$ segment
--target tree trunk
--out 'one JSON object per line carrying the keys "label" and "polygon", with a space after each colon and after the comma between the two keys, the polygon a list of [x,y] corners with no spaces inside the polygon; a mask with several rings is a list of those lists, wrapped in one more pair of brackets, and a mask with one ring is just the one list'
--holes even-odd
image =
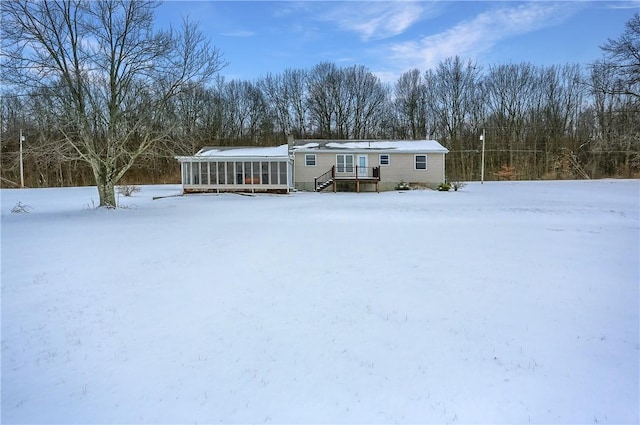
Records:
{"label": "tree trunk", "polygon": [[94,170],[94,175],[99,196],[99,207],[116,208],[115,191],[115,185],[113,181],[113,172],[110,170]]}

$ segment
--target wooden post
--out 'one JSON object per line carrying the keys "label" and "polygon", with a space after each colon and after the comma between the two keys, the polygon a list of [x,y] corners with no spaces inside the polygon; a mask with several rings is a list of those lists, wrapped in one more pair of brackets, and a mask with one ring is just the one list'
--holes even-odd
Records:
{"label": "wooden post", "polygon": [[332,168],[332,172],[333,190],[335,194],[337,192],[337,188],[336,175],[335,165],[333,165]]}

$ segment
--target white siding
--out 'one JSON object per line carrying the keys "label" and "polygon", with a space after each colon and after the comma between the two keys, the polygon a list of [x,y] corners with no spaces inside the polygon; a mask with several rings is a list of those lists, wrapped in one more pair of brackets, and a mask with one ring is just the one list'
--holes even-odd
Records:
{"label": "white siding", "polygon": [[[353,154],[354,158],[359,153],[368,153],[368,167],[379,167],[379,153],[389,153],[390,166],[380,166],[381,183],[390,183],[383,186],[389,188],[389,184],[394,185],[402,181],[409,183],[438,184],[444,181],[444,153],[439,153],[373,152],[316,151],[316,166],[305,166],[305,152],[295,152],[294,169],[294,178],[296,187],[308,190],[313,190],[314,179],[331,170],[332,166],[336,165],[336,154]],[[427,170],[415,170],[415,154],[427,156]]]}

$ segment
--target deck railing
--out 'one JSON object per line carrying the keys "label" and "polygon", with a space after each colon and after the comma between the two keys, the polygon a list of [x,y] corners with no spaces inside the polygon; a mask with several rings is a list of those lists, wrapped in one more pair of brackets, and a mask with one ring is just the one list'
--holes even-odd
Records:
{"label": "deck railing", "polygon": [[342,178],[343,179],[355,180],[362,179],[380,179],[380,166],[370,167],[363,167],[355,165],[356,166],[340,167],[336,170],[335,176],[338,180]]}
{"label": "deck railing", "polygon": [[333,165],[331,169],[320,176],[314,179],[314,191],[318,191],[323,189],[329,185],[329,183],[334,181],[336,173],[335,171],[336,167]]}

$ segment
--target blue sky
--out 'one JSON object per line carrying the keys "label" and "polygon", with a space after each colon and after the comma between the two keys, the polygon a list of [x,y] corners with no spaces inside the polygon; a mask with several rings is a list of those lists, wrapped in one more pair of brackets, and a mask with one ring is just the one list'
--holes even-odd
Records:
{"label": "blue sky", "polygon": [[538,65],[573,63],[587,64],[602,56],[599,47],[609,38],[616,38],[624,31],[624,25],[640,8],[640,0],[626,1],[391,1],[179,1],[164,1],[157,11],[157,24],[162,27],[179,26],[183,15],[200,24],[200,28],[221,51],[229,64],[221,73],[227,79],[255,80],[269,73],[278,74],[288,68],[308,69],[325,60],[339,66],[364,65],[384,81],[393,82],[404,72],[414,68],[424,71],[437,66],[443,59],[457,55],[465,59],[472,59],[484,66],[495,64],[529,62]]}

